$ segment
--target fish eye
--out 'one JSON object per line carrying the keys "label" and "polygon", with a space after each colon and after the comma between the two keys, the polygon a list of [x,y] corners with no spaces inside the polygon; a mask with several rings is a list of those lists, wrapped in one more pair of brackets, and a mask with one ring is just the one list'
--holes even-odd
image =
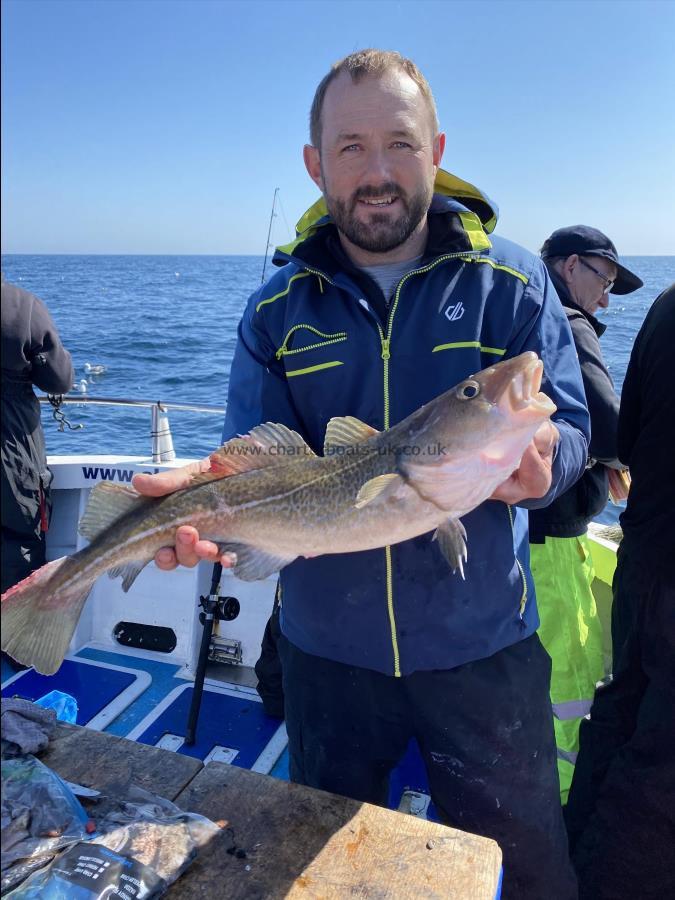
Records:
{"label": "fish eye", "polygon": [[468,380],[459,386],[456,391],[456,395],[458,399],[463,400],[473,399],[480,394],[480,386],[476,381]]}

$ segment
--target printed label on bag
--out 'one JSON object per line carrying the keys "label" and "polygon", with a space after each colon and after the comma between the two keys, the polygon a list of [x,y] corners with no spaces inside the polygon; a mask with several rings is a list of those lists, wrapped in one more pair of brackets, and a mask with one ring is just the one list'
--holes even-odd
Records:
{"label": "printed label on bag", "polygon": [[117,897],[121,900],[140,900],[161,894],[167,884],[152,869],[95,843],[78,843],[61,855],[53,864],[51,874],[69,883],[90,891],[93,897]]}

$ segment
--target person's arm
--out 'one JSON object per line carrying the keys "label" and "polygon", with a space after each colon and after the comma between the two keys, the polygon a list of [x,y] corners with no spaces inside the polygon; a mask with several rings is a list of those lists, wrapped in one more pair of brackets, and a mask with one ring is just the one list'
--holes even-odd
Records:
{"label": "person's arm", "polygon": [[492,499],[529,508],[545,507],[579,479],[586,465],[590,432],[590,424],[580,369],[571,331],[559,299],[543,263],[537,262],[525,291],[508,349],[509,357],[528,350],[534,350],[545,364],[542,389],[556,404],[557,410],[551,421],[543,424],[523,456],[520,467],[492,494]]}
{"label": "person's arm", "polygon": [[617,434],[620,401],[603,360],[597,335],[589,322],[580,313],[569,320],[578,356],[591,423],[591,436],[589,454],[592,458],[607,465],[618,467]]}
{"label": "person's arm", "polygon": [[[672,408],[673,391],[668,389],[673,383],[672,366],[673,338],[675,334],[675,283],[659,295],[652,305],[635,339],[622,389],[618,427],[618,456],[622,463],[630,465],[633,452],[640,436],[646,427],[653,427],[655,422],[662,424],[672,423],[675,418],[675,412]],[[672,448],[667,444],[665,452],[672,453]]]}
{"label": "person's arm", "polygon": [[629,465],[631,455],[640,431],[642,373],[641,369],[642,355],[642,346],[644,331],[644,324],[634,343],[623,384],[620,405],[620,413],[617,430],[617,455],[624,464]]}
{"label": "person's arm", "polygon": [[32,383],[45,392],[53,394],[62,394],[72,390],[74,371],[70,353],[63,347],[56,327],[45,305],[35,297],[31,309],[30,336],[30,346],[27,350],[27,357],[31,364],[30,376]]}

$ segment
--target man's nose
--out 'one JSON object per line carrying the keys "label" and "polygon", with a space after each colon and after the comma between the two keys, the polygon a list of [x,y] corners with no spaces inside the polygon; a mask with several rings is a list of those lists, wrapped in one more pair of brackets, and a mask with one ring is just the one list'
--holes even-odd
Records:
{"label": "man's nose", "polygon": [[369,181],[374,184],[385,181],[390,180],[390,163],[387,155],[382,149],[373,149],[367,154],[366,165],[366,175]]}
{"label": "man's nose", "polygon": [[609,304],[609,294],[607,294],[603,293],[599,301],[599,306],[604,309],[608,308]]}

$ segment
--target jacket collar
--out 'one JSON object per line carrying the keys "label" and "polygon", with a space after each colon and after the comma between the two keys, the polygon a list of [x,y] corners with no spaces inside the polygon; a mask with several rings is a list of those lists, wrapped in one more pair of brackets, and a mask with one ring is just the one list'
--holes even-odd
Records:
{"label": "jacket collar", "polygon": [[563,307],[569,308],[581,313],[586,318],[593,328],[599,338],[606,330],[606,326],[576,303],[572,298],[563,279],[554,267],[545,262],[547,269]]}

